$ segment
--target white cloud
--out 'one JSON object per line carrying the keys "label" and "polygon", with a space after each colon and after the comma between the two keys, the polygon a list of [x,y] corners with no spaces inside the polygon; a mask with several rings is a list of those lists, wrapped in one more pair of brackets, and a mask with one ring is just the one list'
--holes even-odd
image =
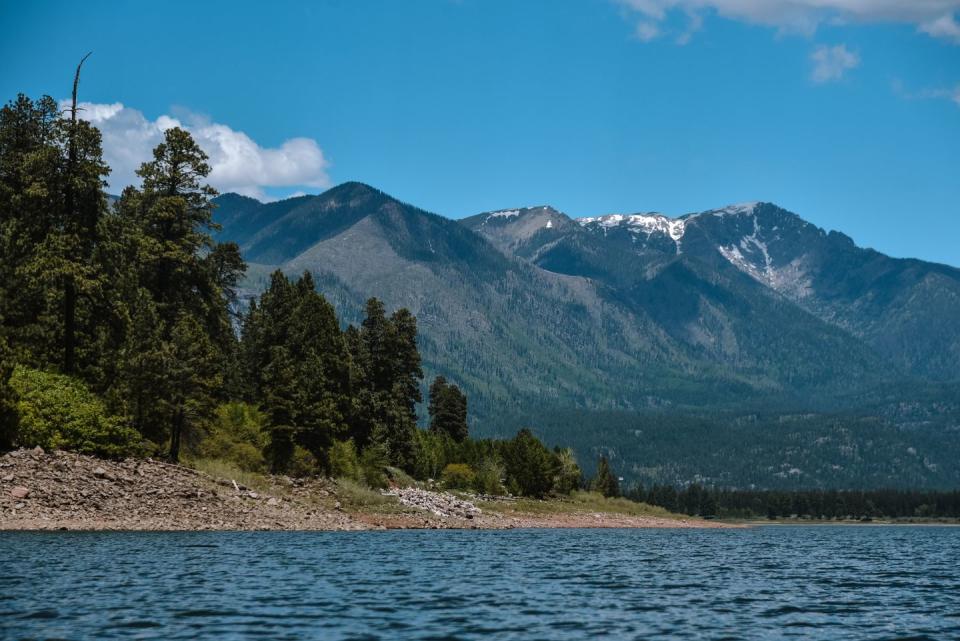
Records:
{"label": "white cloud", "polygon": [[905,88],[904,83],[899,79],[895,78],[892,82],[892,89],[894,93],[902,98],[909,100],[950,100],[960,107],[960,83],[952,88],[929,88],[916,91],[911,91]]}
{"label": "white cloud", "polygon": [[80,117],[91,122],[102,131],[105,161],[113,168],[109,180],[111,191],[118,193],[128,184],[140,184],[134,170],[152,157],[152,149],[163,140],[163,131],[173,127],[186,128],[210,158],[211,173],[208,182],[222,192],[232,191],[266,200],[264,189],[271,187],[302,187],[325,188],[331,186],[327,170],[329,163],[315,140],[308,138],[291,138],[275,148],[263,148],[243,132],[189,114],[182,119],[163,114],[154,120],[147,119],[140,111],[125,106],[121,103],[105,104],[80,103]]}
{"label": "white cloud", "polygon": [[847,71],[857,67],[860,63],[860,59],[857,53],[848,50],[843,44],[830,47],[823,45],[816,47],[811,55],[814,66],[810,76],[815,83],[822,83],[840,80]]}
{"label": "white cloud", "polygon": [[952,14],[946,14],[934,20],[924,23],[919,26],[920,30],[932,36],[952,40],[956,43],[960,44],[960,24]]}
{"label": "white cloud", "polygon": [[[724,18],[773,27],[785,32],[794,32],[812,35],[820,24],[827,23],[859,22],[864,23],[891,22],[915,25],[917,29],[934,37],[946,39],[960,44],[960,26],[955,15],[960,9],[960,0],[613,0],[629,11],[639,15],[643,21],[658,27],[669,18],[673,11],[683,11],[695,16],[711,11]],[[678,39],[683,43],[690,39],[682,34]]]}
{"label": "white cloud", "polygon": [[660,33],[659,28],[655,23],[647,21],[642,21],[637,24],[635,31],[637,38],[644,42],[648,42],[656,38]]}

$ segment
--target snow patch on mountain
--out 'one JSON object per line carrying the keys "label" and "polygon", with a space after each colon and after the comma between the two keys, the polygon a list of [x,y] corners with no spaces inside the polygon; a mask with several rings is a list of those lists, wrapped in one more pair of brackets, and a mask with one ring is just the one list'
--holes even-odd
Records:
{"label": "snow patch on mountain", "polygon": [[796,300],[809,296],[812,292],[812,281],[806,268],[805,257],[801,256],[784,265],[776,266],[771,256],[767,243],[762,239],[760,225],[756,214],[753,214],[753,230],[749,235],[742,237],[737,245],[718,246],[718,249],[722,256],[732,264],[755,279]]}
{"label": "snow patch on mountain", "polygon": [[656,213],[635,215],[614,214],[596,217],[578,218],[577,222],[582,226],[595,224],[605,229],[624,226],[633,231],[642,232],[648,235],[659,232],[669,235],[673,240],[679,240],[683,235],[686,221],[682,219],[675,219]]}
{"label": "snow patch on mountain", "polygon": [[755,201],[729,205],[723,208],[708,211],[703,213],[720,217],[728,215],[736,215],[753,214],[756,208],[760,203]]}

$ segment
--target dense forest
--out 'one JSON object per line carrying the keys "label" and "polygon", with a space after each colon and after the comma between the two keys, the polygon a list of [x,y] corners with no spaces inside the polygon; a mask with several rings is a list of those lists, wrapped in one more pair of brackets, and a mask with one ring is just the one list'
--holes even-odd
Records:
{"label": "dense forest", "polygon": [[417,343],[417,319],[404,308],[389,313],[378,299],[368,299],[361,323],[343,328],[332,305],[318,291],[309,271],[293,281],[277,270],[264,293],[241,313],[236,288],[246,269],[236,243],[215,241],[214,190],[204,182],[210,171],[206,156],[185,129],[172,128],[137,172],[143,185],[127,187],[115,203],[108,203],[100,133],[73,110],[62,111],[49,96],[36,100],[21,95],[0,110],[0,448],[43,446],[109,457],[154,456],[176,461],[201,458],[225,460],[241,469],[298,475],[327,474],[383,487],[389,474],[406,474],[488,494],[511,493],[535,496],[569,492],[582,486],[582,474],[570,450],[549,449],[527,429],[503,440],[478,440],[468,437],[467,398],[457,385],[437,376],[429,389],[427,429],[417,426],[423,374]]}
{"label": "dense forest", "polygon": [[635,500],[663,507],[671,511],[707,517],[754,519],[758,518],[775,519],[779,518],[867,520],[876,518],[893,519],[960,519],[960,491],[877,490],[857,491],[829,490],[771,491],[719,489],[693,484],[680,489],[666,485],[656,485],[646,488],[635,486],[625,494]]}

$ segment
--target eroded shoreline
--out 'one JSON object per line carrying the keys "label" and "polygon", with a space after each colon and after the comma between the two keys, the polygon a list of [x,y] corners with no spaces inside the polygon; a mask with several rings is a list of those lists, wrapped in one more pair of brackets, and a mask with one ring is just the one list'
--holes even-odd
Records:
{"label": "eroded shoreline", "polygon": [[13,451],[0,458],[0,530],[169,531],[247,531],[262,530],[347,531],[397,529],[622,528],[727,528],[739,526],[694,519],[599,512],[551,511],[549,501],[536,513],[526,513],[509,502],[477,505],[446,493],[417,490],[413,500],[403,500],[396,492],[375,506],[352,505],[334,482],[324,479],[302,480],[271,476],[266,487],[248,488],[231,479],[217,478],[189,468],[148,459],[104,460],[61,451],[48,453],[38,449]]}

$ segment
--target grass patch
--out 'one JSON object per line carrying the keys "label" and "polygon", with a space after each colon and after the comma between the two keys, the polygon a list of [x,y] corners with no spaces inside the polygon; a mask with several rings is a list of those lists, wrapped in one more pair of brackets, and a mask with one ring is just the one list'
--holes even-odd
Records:
{"label": "grass patch", "polygon": [[242,470],[234,463],[228,460],[212,458],[195,458],[184,461],[187,466],[216,478],[235,481],[240,485],[263,492],[277,493],[281,488],[272,482],[268,477],[262,474]]}
{"label": "grass patch", "polygon": [[366,485],[348,478],[340,478],[335,480],[335,494],[345,510],[351,511],[382,513],[401,513],[408,510],[398,502],[395,497],[383,495],[379,490],[370,488]]}
{"label": "grass patch", "polygon": [[690,518],[682,515],[672,513],[661,507],[636,502],[623,498],[607,498],[596,492],[575,491],[568,497],[559,497],[543,500],[520,498],[510,501],[483,501],[476,503],[481,509],[506,514],[514,513],[521,514],[549,514],[566,513],[570,514],[591,513],[602,513],[635,516],[669,518]]}

